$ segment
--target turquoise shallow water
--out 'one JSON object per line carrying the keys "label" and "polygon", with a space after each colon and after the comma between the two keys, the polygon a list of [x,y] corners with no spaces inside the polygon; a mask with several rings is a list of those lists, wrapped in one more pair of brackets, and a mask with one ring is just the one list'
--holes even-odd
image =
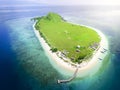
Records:
{"label": "turquoise shallow water", "polygon": [[[35,85],[33,83],[33,87],[37,87],[41,89],[39,90],[100,90],[98,89],[102,87],[102,85],[108,83],[107,81],[110,79],[111,79],[113,72],[110,72],[111,69],[112,71],[112,66],[110,62],[108,61],[109,57],[106,59],[105,66],[104,64],[99,72],[94,75],[89,76],[82,78],[77,78],[73,81],[69,83],[65,84],[57,84],[57,80],[60,79],[64,79],[68,78],[68,77],[61,74],[52,66],[49,60],[50,60],[45,53],[42,47],[34,33],[33,28],[33,26],[32,28],[34,22],[30,20],[32,19],[30,18],[22,18],[20,19],[16,19],[10,20],[6,22],[7,26],[11,29],[9,31],[11,40],[12,48],[17,55],[17,61],[18,61],[20,66],[22,66],[25,71],[29,74],[37,81]],[[108,77],[109,73],[111,76]],[[110,82],[109,82],[110,85],[112,83]],[[65,73],[67,73],[66,71]],[[37,88],[36,90],[38,90]],[[31,83],[32,85],[32,82]]]}
{"label": "turquoise shallow water", "polygon": [[[41,7],[40,5],[29,6],[19,6],[12,4],[14,5],[2,7],[0,5],[0,90],[120,90],[119,84],[120,82],[120,59],[119,61],[120,55],[120,39],[119,41],[120,35],[120,25],[119,27],[120,20],[119,7],[103,6],[98,7],[96,6],[45,6]],[[82,78],[77,78],[73,81],[69,83],[62,84],[58,84],[56,83],[57,79],[66,79],[70,77],[66,76],[65,76],[61,74],[51,65],[50,60],[46,54],[45,53],[41,45],[35,35],[32,27],[34,22],[30,21],[31,17],[34,17],[44,15],[50,11],[53,11],[58,13],[73,22],[86,25],[91,26],[100,30],[108,37],[110,46],[110,53],[109,58],[105,60],[104,64],[101,68],[96,74],[92,75]],[[111,12],[111,10],[116,12]]]}
{"label": "turquoise shallow water", "polygon": [[58,86],[56,82],[58,81],[56,80],[62,76],[53,68],[49,62],[49,61],[44,51],[35,35],[33,31],[32,24],[33,26],[33,22],[29,20],[31,19],[29,18],[26,19],[17,19],[9,21],[7,23],[11,30],[10,31],[10,35],[12,40],[11,44],[12,42],[12,47],[14,51],[15,51],[17,55],[17,59],[20,65],[22,65],[25,70],[26,71],[30,74],[32,74],[38,81],[40,85],[40,87],[46,88],[46,89],[50,87],[48,86],[52,86],[49,88],[51,88],[55,85],[57,85]]}

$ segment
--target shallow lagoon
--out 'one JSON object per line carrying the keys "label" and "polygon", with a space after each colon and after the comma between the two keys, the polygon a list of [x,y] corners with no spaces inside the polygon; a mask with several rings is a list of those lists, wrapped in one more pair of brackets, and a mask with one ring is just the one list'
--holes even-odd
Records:
{"label": "shallow lagoon", "polygon": [[[13,82],[13,86],[15,83],[16,87],[11,90],[39,90],[68,90],[105,90],[109,89],[113,90],[113,89],[115,85],[117,89],[120,86],[116,84],[119,83],[119,60],[116,58],[119,58],[119,51],[118,53],[119,46],[119,42],[117,42],[117,41],[119,37],[119,27],[117,17],[119,17],[119,14],[117,13],[112,16],[110,16],[105,13],[104,14],[102,10],[96,11],[98,10],[94,10],[94,15],[93,10],[89,10],[84,7],[79,7],[80,9],[76,10],[77,7],[69,7],[63,10],[62,7],[57,7],[57,10],[53,7],[49,8],[41,7],[37,7],[35,8],[40,8],[42,12],[41,13],[35,9],[35,11],[33,10],[30,12],[16,12],[12,13],[8,12],[1,12],[3,16],[7,15],[6,17],[2,18],[1,17],[1,22],[4,21],[5,26],[2,26],[8,28],[5,30],[1,25],[2,35],[4,34],[2,33],[9,33],[5,36],[9,36],[9,42],[7,42],[11,45],[9,46],[5,43],[7,48],[8,46],[12,51],[10,55],[14,57],[5,60],[7,61],[5,62],[9,61],[10,67],[16,68],[15,69],[15,70],[11,69],[10,72],[14,71],[16,73],[12,76],[16,75],[15,81],[17,82]],[[106,61],[101,69],[94,75],[88,76],[84,78],[78,78],[74,80],[74,81],[67,84],[60,84],[60,85],[56,83],[57,79],[64,79],[68,78],[68,77],[61,74],[52,66],[50,60],[44,51],[34,33],[33,30],[32,26],[34,22],[33,23],[30,19],[35,16],[40,16],[50,11],[52,10],[61,14],[68,20],[77,23],[79,23],[91,26],[99,29],[107,36],[109,40],[110,46],[112,49],[110,47],[110,57],[107,58]],[[117,19],[112,19],[115,15]],[[106,13],[110,13],[108,9]],[[98,15],[98,12],[102,14]],[[4,41],[1,42],[5,42],[3,39],[0,39]],[[107,18],[105,17],[109,18],[111,19],[105,19]],[[16,16],[17,17],[12,17],[12,16]],[[11,80],[8,79],[9,81],[13,81]],[[75,13],[79,11],[79,13]],[[116,49],[117,47],[117,51],[116,53]],[[10,63],[12,62],[12,66]],[[74,12],[70,12],[73,11],[74,9]],[[34,12],[35,14],[32,13]],[[7,55],[9,54],[8,52]],[[3,60],[5,59],[0,59]]]}

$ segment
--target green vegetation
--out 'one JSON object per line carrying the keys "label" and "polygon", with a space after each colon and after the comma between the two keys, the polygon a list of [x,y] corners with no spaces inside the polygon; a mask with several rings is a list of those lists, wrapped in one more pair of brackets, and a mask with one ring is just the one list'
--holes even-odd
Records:
{"label": "green vegetation", "polygon": [[51,48],[52,53],[53,52],[57,52],[59,50],[56,48]]}
{"label": "green vegetation", "polygon": [[[98,46],[101,39],[100,38],[96,31],[93,30],[84,26],[76,25],[66,22],[61,16],[55,13],[50,12],[48,15],[40,17],[35,18],[36,21],[37,19],[37,22],[35,26],[36,29],[39,30],[41,36],[44,38],[51,48],[52,51],[55,52],[59,51],[63,52],[67,52],[63,54],[65,55],[65,56],[70,58],[73,62],[76,62],[81,63],[85,58],[89,58],[92,54],[93,52]],[[56,48],[53,48],[54,47]]]}

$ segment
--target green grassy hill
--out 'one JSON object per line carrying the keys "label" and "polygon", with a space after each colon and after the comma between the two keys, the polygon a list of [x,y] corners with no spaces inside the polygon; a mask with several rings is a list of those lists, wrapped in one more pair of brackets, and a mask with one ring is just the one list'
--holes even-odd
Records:
{"label": "green grassy hill", "polygon": [[97,33],[97,32],[91,29],[84,26],[77,25],[66,22],[61,16],[55,13],[50,12],[48,15],[42,17],[36,18],[37,20],[37,22],[35,26],[36,29],[39,30],[39,31],[41,35],[46,41],[52,49],[53,51],[57,51],[58,50],[62,52],[68,52],[65,55],[65,56],[70,58],[73,62],[79,62],[79,63],[86,58],[90,57],[95,49],[98,47],[100,41],[100,37]]}

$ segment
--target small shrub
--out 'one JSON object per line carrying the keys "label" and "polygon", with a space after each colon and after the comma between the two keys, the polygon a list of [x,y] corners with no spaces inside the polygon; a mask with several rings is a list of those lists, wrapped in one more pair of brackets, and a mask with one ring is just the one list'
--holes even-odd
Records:
{"label": "small shrub", "polygon": [[57,52],[59,50],[56,48],[51,48],[52,53],[53,52]]}
{"label": "small shrub", "polygon": [[80,56],[79,55],[78,60],[84,59],[85,56]]}

